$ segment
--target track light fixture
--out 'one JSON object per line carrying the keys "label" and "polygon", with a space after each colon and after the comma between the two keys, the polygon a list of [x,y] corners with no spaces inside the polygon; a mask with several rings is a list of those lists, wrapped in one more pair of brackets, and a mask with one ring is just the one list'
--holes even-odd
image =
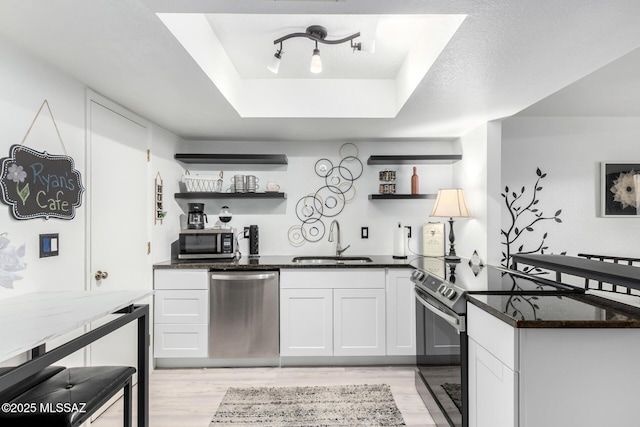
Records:
{"label": "track light fixture", "polygon": [[351,41],[350,45],[353,51],[362,50],[362,43],[354,43],[353,40],[360,36],[360,31],[354,34],[341,39],[333,40],[327,40],[327,31],[325,27],[318,25],[314,25],[307,28],[305,32],[292,33],[284,36],[278,39],[274,40],[274,44],[279,44],[280,48],[276,52],[271,62],[267,68],[274,73],[278,74],[281,57],[283,52],[282,47],[283,42],[291,38],[302,37],[307,38],[315,42],[315,46],[311,60],[310,69],[311,73],[318,73],[322,72],[322,63],[318,47],[318,43],[329,44],[340,44]]}
{"label": "track light fixture", "polygon": [[281,60],[282,52],[283,54],[282,47],[282,43],[281,43],[279,48],[274,55],[270,63],[267,67],[267,69],[275,74],[277,74],[279,70]]}

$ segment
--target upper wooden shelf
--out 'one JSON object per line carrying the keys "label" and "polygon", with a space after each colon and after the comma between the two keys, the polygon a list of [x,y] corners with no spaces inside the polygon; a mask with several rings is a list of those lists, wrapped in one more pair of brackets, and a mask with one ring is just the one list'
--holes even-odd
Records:
{"label": "upper wooden shelf", "polygon": [[288,160],[285,154],[214,154],[192,153],[176,153],[173,158],[184,163],[193,164],[263,164],[284,165],[288,164]]}
{"label": "upper wooden shelf", "polygon": [[437,199],[437,194],[369,194],[369,200],[397,200],[402,199],[406,200],[411,199]]}
{"label": "upper wooden shelf", "polygon": [[462,154],[451,154],[439,155],[435,154],[433,155],[373,155],[368,158],[367,163],[369,165],[400,164],[449,164],[454,163],[462,159]]}
{"label": "upper wooden shelf", "polygon": [[181,193],[175,193],[174,196],[177,199],[222,199],[226,198],[233,199],[286,199],[286,194],[281,192],[257,192],[237,193],[215,192],[183,192]]}

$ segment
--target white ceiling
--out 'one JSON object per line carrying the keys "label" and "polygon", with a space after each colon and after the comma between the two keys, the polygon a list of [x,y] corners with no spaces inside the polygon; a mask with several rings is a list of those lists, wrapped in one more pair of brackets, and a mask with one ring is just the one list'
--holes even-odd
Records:
{"label": "white ceiling", "polygon": [[[385,140],[391,138],[424,138],[458,136],[486,121],[511,116],[640,47],[640,2],[636,0],[520,0],[516,1],[384,0],[308,1],[238,0],[27,0],[1,0],[0,5],[0,33],[31,52],[58,67],[102,94],[185,138],[215,140]],[[345,118],[242,118],[155,14],[180,12],[214,14],[210,18],[220,29],[220,39],[229,41],[228,55],[242,74],[252,67],[252,59],[261,74],[265,64],[262,49],[256,46],[251,52],[240,52],[243,35],[253,30],[244,27],[242,15],[256,16],[265,23],[260,32],[283,24],[282,33],[290,32],[297,14],[303,28],[318,15],[378,15],[423,14],[462,14],[468,16],[395,117],[387,119]],[[636,53],[623,68],[633,67],[632,79],[640,70]],[[271,44],[266,56],[273,55],[274,31],[264,35],[265,45]],[[237,15],[238,23],[227,23],[223,14]],[[284,74],[288,50],[286,45],[281,69]],[[624,102],[610,102],[619,109]],[[592,84],[603,83],[594,76]],[[287,21],[277,21],[286,15]]]}

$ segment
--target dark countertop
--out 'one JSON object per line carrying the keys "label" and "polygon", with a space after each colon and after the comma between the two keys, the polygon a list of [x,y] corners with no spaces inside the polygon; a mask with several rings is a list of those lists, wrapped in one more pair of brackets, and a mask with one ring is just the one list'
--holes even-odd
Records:
{"label": "dark countertop", "polygon": [[577,276],[636,289],[640,289],[640,267],[618,264],[563,255],[549,254],[537,254],[525,255],[515,254],[512,259],[517,263],[526,264],[558,272]]}
{"label": "dark countertop", "polygon": [[411,264],[416,257],[405,259],[395,259],[391,256],[377,255],[364,255],[372,259],[372,262],[364,263],[332,264],[309,264],[295,263],[291,260],[298,255],[272,256],[262,255],[256,258],[252,258],[247,256],[243,256],[238,260],[176,260],[166,261],[154,264],[154,269],[198,269],[221,270],[269,270],[283,268],[311,268],[315,269],[320,268],[324,269],[347,268],[414,268]]}
{"label": "dark countertop", "polygon": [[467,294],[467,301],[515,328],[640,328],[640,309],[628,305],[590,294],[560,294],[556,293],[530,294]]}

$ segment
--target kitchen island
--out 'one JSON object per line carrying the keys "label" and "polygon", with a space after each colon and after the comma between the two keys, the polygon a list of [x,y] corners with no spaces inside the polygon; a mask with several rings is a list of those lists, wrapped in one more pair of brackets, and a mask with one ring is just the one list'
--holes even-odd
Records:
{"label": "kitchen island", "polygon": [[640,309],[592,295],[584,294],[525,294],[468,294],[467,322],[469,369],[469,427],[507,427],[570,426],[593,427],[605,425],[627,426],[638,425],[635,391],[640,380]]}

